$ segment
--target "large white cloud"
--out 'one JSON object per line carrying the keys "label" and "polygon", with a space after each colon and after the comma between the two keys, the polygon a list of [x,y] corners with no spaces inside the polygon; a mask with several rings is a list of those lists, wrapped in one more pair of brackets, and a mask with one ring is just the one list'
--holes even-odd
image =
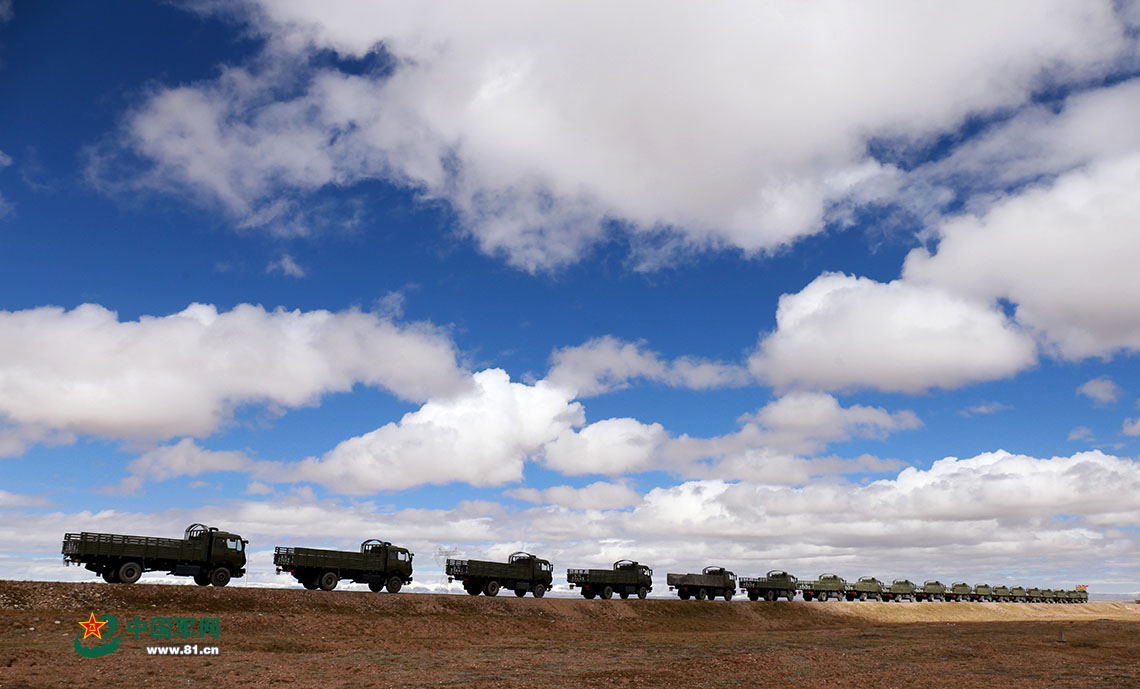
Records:
{"label": "large white cloud", "polygon": [[1135,266],[1140,262],[1140,208],[1135,195],[1140,183],[1140,148],[1095,163],[997,202],[981,213],[964,215],[944,223],[938,230],[937,250],[915,249],[907,258],[902,277],[909,282],[940,288],[981,300],[1004,299],[1016,304],[1016,321],[1035,330],[1057,356],[1073,360],[1140,349],[1140,283]]}
{"label": "large white cloud", "polygon": [[[969,115],[1020,106],[1038,85],[1103,74],[1134,48],[1111,2],[967,2],[926,5],[885,0],[853,7],[836,1],[756,3],[658,3],[649,15],[639,3],[523,3],[506,0],[476,5],[250,2],[247,21],[268,43],[256,69],[227,68],[216,81],[158,91],[126,121],[124,146],[154,163],[142,183],[188,187],[226,206],[245,225],[291,226],[297,222],[299,193],[371,178],[385,178],[451,202],[485,251],[505,253],[514,264],[533,270],[575,260],[613,218],[635,234],[669,231],[681,245],[737,247],[747,252],[765,251],[821,230],[834,202],[875,199],[898,188],[897,171],[880,165],[866,153],[871,139],[922,140],[954,129]],[[305,69],[306,58],[324,49],[355,59],[383,50],[391,60],[392,72],[350,74],[328,67]]]}
{"label": "large white cloud", "polygon": [[749,362],[755,374],[776,386],[821,389],[849,389],[863,387],[915,393],[934,387],[955,388],[973,382],[1005,378],[1036,363],[1035,340],[1010,322],[996,306],[982,299],[966,297],[936,286],[917,285],[902,280],[886,283],[829,272],[817,278],[798,293],[781,295],[776,317],[777,330],[763,338]]}
{"label": "large white cloud", "polygon": [[18,450],[23,443],[73,433],[128,439],[141,438],[162,439],[183,435],[204,436],[215,430],[239,404],[261,404],[290,407],[314,404],[322,394],[350,390],[356,383],[381,387],[405,399],[418,400],[464,391],[467,375],[458,368],[451,339],[425,324],[398,325],[373,314],[356,311],[268,311],[259,306],[240,305],[224,313],[209,305],[195,304],[176,314],[122,322],[114,312],[90,303],[71,310],[49,307],[12,312],[0,311],[0,425],[0,446]]}
{"label": "large white cloud", "polygon": [[522,478],[524,462],[564,431],[585,422],[581,405],[570,400],[564,391],[540,381],[533,386],[512,382],[504,370],[490,369],[474,374],[471,392],[425,403],[420,409],[364,435],[343,441],[323,456],[283,467],[282,479],[320,483],[345,494],[368,494],[383,490],[398,490],[424,484],[460,481],[477,486],[497,485]]}

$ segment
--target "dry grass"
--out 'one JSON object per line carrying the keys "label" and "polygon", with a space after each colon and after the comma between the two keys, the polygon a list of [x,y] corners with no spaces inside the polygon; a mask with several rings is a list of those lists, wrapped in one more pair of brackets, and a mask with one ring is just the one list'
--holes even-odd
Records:
{"label": "dry grass", "polygon": [[[1120,603],[1065,605],[696,602],[466,597],[163,586],[0,582],[0,688],[175,685],[229,687],[544,687],[890,687],[1140,687],[1140,606]],[[178,615],[222,618],[221,655],[215,658],[153,658],[143,654],[144,641],[127,638],[121,650],[100,660],[80,658],[71,648],[78,621],[92,611],[125,618]]]}

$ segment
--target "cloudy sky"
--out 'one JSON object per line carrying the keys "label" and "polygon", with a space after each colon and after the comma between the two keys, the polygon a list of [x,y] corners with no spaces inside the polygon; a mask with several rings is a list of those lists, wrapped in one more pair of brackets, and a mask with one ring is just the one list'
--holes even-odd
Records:
{"label": "cloudy sky", "polygon": [[1140,588],[1140,5],[1126,0],[795,2],[375,2],[283,0],[43,3],[0,1],[0,578],[88,580],[90,574],[60,566],[59,541],[65,530],[177,535],[192,521],[240,531],[254,548],[249,582],[288,585],[271,567],[273,545],[346,547],[377,536],[412,548],[424,585],[438,581],[434,553],[448,545],[471,557],[499,558],[522,548],[551,558],[557,571],[633,557],[664,573],[723,563],[742,574],[787,571],[1052,586],[1123,594]]}

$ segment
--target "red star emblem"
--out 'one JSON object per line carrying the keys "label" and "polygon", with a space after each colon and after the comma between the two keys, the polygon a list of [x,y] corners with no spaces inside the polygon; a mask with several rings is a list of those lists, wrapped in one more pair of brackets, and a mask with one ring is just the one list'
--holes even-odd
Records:
{"label": "red star emblem", "polygon": [[78,624],[83,627],[85,631],[83,639],[93,636],[101,640],[101,628],[108,623],[105,621],[97,621],[92,611],[90,615],[89,620],[85,622],[79,622]]}

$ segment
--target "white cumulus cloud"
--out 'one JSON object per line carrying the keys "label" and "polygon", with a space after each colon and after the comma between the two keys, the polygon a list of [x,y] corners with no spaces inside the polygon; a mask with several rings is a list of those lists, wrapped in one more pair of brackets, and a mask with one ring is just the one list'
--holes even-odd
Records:
{"label": "white cumulus cloud", "polygon": [[1036,342],[1009,321],[1001,311],[986,301],[964,297],[937,287],[918,285],[899,280],[887,283],[835,273],[825,273],[797,293],[780,296],[776,330],[763,338],[749,362],[754,374],[778,387],[800,387],[831,390],[861,388],[917,393],[934,387],[955,388],[971,383],[1008,377],[1036,363]]}
{"label": "white cumulus cloud", "polygon": [[428,324],[399,325],[371,314],[353,310],[338,312],[272,310],[246,304],[221,312],[211,305],[195,304],[176,314],[125,321],[100,305],[86,304],[71,310],[49,307],[0,313],[0,425],[10,437],[39,439],[51,434],[84,434],[123,439],[163,439],[184,435],[204,437],[218,428],[240,404],[263,404],[286,408],[314,404],[322,394],[350,390],[356,383],[381,387],[404,399],[421,400],[465,390],[467,376],[456,364],[456,353],[450,339]]}
{"label": "white cumulus cloud", "polygon": [[[216,81],[158,90],[126,120],[122,146],[152,162],[141,183],[188,188],[226,207],[242,225],[289,225],[302,213],[299,197],[316,189],[382,178],[449,201],[481,247],[531,271],[574,261],[608,232],[610,219],[637,237],[665,234],[680,245],[766,251],[819,231],[845,201],[878,200],[898,187],[898,170],[879,164],[866,152],[872,139],[922,141],[953,130],[968,116],[1019,107],[1040,84],[1101,76],[1134,49],[1110,1],[946,2],[935,6],[885,0],[852,7],[841,2],[659,3],[649,15],[639,3],[524,3],[503,0],[475,5],[249,2],[245,19],[267,42],[257,68],[227,66]],[[393,70],[350,74],[328,66],[310,67],[308,59],[322,50],[355,59],[384,54]]]}

